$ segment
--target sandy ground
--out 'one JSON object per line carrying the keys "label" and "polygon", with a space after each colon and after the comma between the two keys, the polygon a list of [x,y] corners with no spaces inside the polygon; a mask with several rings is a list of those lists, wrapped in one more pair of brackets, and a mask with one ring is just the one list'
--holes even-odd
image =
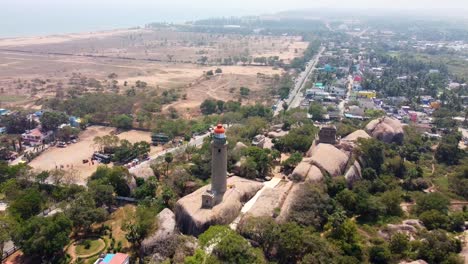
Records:
{"label": "sandy ground", "polygon": [[95,38],[100,38],[113,36],[118,35],[134,33],[142,32],[144,30],[138,29],[117,29],[115,30],[102,31],[94,32],[89,32],[57,35],[43,36],[23,37],[19,38],[8,38],[0,39],[0,47],[13,47],[34,45],[49,44],[53,44],[76,40]]}
{"label": "sandy ground", "polygon": [[[78,184],[85,184],[87,179],[96,169],[99,165],[98,163],[90,164],[92,163],[83,164],[82,160],[90,159],[96,149],[92,140],[97,136],[102,136],[110,134],[111,132],[116,130],[114,128],[99,126],[91,126],[80,134],[79,141],[64,148],[53,147],[47,150],[28,164],[37,171],[48,170],[53,170],[61,167],[71,175],[66,179]],[[122,133],[118,135],[120,139],[126,139],[133,143],[140,141],[145,141],[150,142],[150,132],[135,131],[131,131]],[[156,153],[162,149],[153,146],[150,153]]]}
{"label": "sandy ground", "polygon": [[[130,141],[128,142],[134,143],[142,141],[147,141],[145,142],[151,143],[151,132],[147,132],[134,130],[130,130],[119,134],[117,135],[120,139],[124,139]],[[158,153],[162,151],[164,147],[160,146],[151,146],[151,149],[149,154],[150,156]]]}
{"label": "sandy ground", "polygon": [[66,171],[76,170],[76,175],[75,183],[84,184],[86,180],[96,169],[99,165],[98,163],[90,164],[92,163],[83,164],[81,160],[90,159],[95,149],[93,141],[94,137],[107,135],[114,130],[114,128],[95,126],[91,126],[81,134],[77,143],[69,145],[65,148],[51,147],[28,164],[35,170],[52,170],[63,167]]}

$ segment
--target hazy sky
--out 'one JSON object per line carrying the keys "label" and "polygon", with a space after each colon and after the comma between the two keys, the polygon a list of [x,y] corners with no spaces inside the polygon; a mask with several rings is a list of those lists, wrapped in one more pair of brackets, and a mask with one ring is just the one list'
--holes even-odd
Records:
{"label": "hazy sky", "polygon": [[282,11],[324,7],[329,8],[381,9],[423,10],[432,9],[442,15],[451,14],[455,12],[464,14],[460,10],[468,10],[468,0],[231,0],[227,1],[223,0],[0,0],[0,7],[2,14],[0,21],[0,36],[37,35],[106,29],[121,27],[139,26],[151,22],[180,22],[204,18],[227,16],[256,15],[272,13]]}
{"label": "hazy sky", "polygon": [[[231,8],[235,14],[240,11],[247,12],[274,12],[286,10],[323,7],[350,8],[381,8],[404,9],[416,9],[420,8],[429,9],[431,8],[468,9],[468,0],[232,0],[228,1],[222,0],[0,0],[0,6],[5,4],[7,8],[20,8],[29,9],[34,8],[71,9],[75,8],[82,9],[87,9],[92,8],[105,10],[106,8],[119,9],[156,9],[173,10],[178,8],[199,10],[203,9],[218,10],[223,14],[228,13]],[[7,2],[2,5],[1,2]]]}

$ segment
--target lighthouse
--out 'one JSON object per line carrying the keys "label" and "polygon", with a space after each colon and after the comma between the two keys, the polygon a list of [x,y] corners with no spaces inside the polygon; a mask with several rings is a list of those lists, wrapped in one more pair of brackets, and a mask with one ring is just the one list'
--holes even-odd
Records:
{"label": "lighthouse", "polygon": [[218,124],[214,131],[211,144],[212,159],[211,172],[211,189],[202,195],[202,208],[211,208],[218,204],[222,202],[225,191],[226,193],[227,181],[227,141],[223,125]]}

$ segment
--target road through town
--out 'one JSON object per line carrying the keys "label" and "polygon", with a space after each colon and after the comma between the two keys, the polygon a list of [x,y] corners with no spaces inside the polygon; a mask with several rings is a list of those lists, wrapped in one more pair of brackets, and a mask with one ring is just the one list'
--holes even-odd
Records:
{"label": "road through town", "polygon": [[[301,91],[304,87],[308,79],[313,72],[318,61],[325,49],[325,47],[321,47],[318,53],[314,57],[311,61],[309,61],[305,70],[305,71],[301,72],[297,78],[295,84],[294,89],[290,92],[289,97],[285,101],[289,108],[295,108],[299,107],[303,97]],[[274,112],[274,116],[277,116],[283,109],[282,100],[276,104],[276,109]]]}

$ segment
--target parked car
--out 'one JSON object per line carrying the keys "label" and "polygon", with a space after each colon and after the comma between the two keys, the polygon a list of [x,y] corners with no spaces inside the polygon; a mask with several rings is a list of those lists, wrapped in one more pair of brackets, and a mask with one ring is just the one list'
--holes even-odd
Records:
{"label": "parked car", "polygon": [[64,142],[60,142],[56,145],[61,148],[64,148],[68,145]]}

